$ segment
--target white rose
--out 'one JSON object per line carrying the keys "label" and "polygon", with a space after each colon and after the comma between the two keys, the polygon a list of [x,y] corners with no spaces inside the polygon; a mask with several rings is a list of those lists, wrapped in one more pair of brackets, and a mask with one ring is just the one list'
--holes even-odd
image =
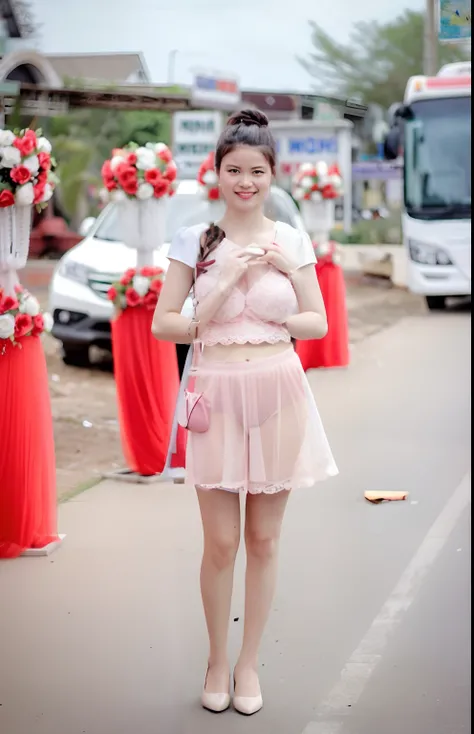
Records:
{"label": "white rose", "polygon": [[8,168],[12,168],[20,164],[21,160],[21,156],[20,151],[12,146],[8,146],[3,148],[2,155],[2,165]]}
{"label": "white rose", "polygon": [[14,317],[10,314],[4,314],[0,316],[0,339],[8,339],[14,335],[15,327],[15,321]]}
{"label": "white rose", "polygon": [[28,168],[33,175],[37,173],[39,170],[39,160],[37,155],[32,155],[27,158],[23,161],[23,165]]}
{"label": "white rose", "polygon": [[115,170],[118,165],[124,162],[124,157],[120,155],[116,155],[114,156],[113,156],[110,162],[110,166],[113,172]]}
{"label": "white rose", "polygon": [[306,176],[304,177],[303,177],[300,183],[300,186],[305,189],[310,189],[313,185],[313,180],[310,176]]}
{"label": "white rose", "polygon": [[13,143],[16,137],[12,131],[8,130],[0,130],[0,147],[7,147],[12,146]]}
{"label": "white rose", "polygon": [[218,181],[218,178],[215,172],[211,170],[209,170],[204,174],[203,179],[204,183],[207,185],[212,186],[216,185]]}
{"label": "white rose", "polygon": [[43,315],[44,326],[44,330],[49,333],[52,329],[54,324],[54,321],[52,315],[48,312],[44,312]]}
{"label": "white rose", "polygon": [[295,200],[298,201],[302,201],[304,198],[304,191],[300,188],[296,188],[294,191],[293,195]]}
{"label": "white rose", "polygon": [[143,183],[139,185],[137,193],[137,198],[141,200],[146,200],[152,197],[154,193],[154,189],[152,185],[148,183]]}
{"label": "white rose", "polygon": [[113,202],[120,202],[125,200],[126,199],[126,195],[125,194],[122,190],[118,189],[114,190],[110,193],[110,197]]}
{"label": "white rose", "polygon": [[15,203],[19,206],[28,206],[33,204],[34,198],[34,189],[32,183],[29,182],[19,187],[15,196]]}
{"label": "white rose", "polygon": [[313,164],[309,163],[305,163],[300,166],[299,171],[302,174],[313,174],[314,168]]}
{"label": "white rose", "polygon": [[101,188],[99,192],[99,200],[103,203],[107,203],[110,199],[110,195],[109,191],[105,188]]}
{"label": "white rose", "polygon": [[157,143],[156,145],[155,143],[154,149],[157,155],[158,154],[168,149],[168,147],[166,144],[162,143]]}
{"label": "white rose", "polygon": [[132,286],[139,296],[143,297],[148,293],[149,287],[149,282],[148,278],[139,275],[135,275],[132,282]]}
{"label": "white rose", "polygon": [[44,137],[40,137],[37,142],[37,149],[39,152],[43,152],[49,154],[52,152],[52,147],[50,142]]}
{"label": "white rose", "polygon": [[137,158],[136,167],[140,170],[148,170],[152,168],[156,167],[156,155],[154,151],[145,147],[141,147],[136,150],[136,154]]}
{"label": "white rose", "polygon": [[326,162],[322,161],[321,161],[316,164],[316,172],[319,177],[327,176],[328,172],[328,166]]}
{"label": "white rose", "polygon": [[43,196],[40,201],[43,202],[41,203],[46,202],[50,200],[53,194],[53,189],[52,187],[48,182],[45,186],[45,188]]}
{"label": "white rose", "polygon": [[311,200],[314,202],[321,202],[323,197],[322,198],[322,194],[318,191],[314,191],[313,193],[312,191]]}
{"label": "white rose", "polygon": [[322,256],[329,254],[330,250],[329,244],[327,243],[321,243],[317,248],[318,254]]}
{"label": "white rose", "polygon": [[40,310],[40,306],[38,301],[33,295],[28,295],[21,301],[19,309],[21,313],[27,314],[33,317],[39,314]]}

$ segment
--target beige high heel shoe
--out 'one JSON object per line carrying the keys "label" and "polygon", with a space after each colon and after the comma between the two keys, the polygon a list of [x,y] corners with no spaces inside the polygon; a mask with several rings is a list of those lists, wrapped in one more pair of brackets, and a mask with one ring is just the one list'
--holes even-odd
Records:
{"label": "beige high heel shoe", "polygon": [[201,697],[201,704],[205,709],[215,713],[221,713],[229,708],[231,699],[229,693],[212,693],[206,691],[207,680],[209,671],[209,666],[208,666],[205,678],[203,690]]}
{"label": "beige high heel shoe", "polygon": [[[257,696],[253,697],[233,696],[233,708],[239,713],[246,716],[250,716],[261,710],[263,706],[263,699],[261,693]],[[236,687],[235,678],[234,674],[234,692]]]}

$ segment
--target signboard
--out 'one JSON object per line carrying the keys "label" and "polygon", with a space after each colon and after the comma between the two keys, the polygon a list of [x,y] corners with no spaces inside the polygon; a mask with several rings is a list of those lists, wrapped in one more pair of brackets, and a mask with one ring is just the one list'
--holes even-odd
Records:
{"label": "signboard", "polygon": [[315,162],[323,160],[330,164],[338,161],[338,140],[337,135],[333,131],[326,133],[308,134],[297,132],[291,134],[284,134],[274,130],[274,135],[276,140],[277,154],[280,165],[280,170],[283,175],[291,175],[296,172],[299,165],[305,162]]}
{"label": "signboard", "polygon": [[402,169],[399,163],[395,162],[377,161],[359,161],[352,164],[352,181],[359,181],[379,180],[383,181],[396,180],[401,180],[402,176]]}
{"label": "signboard", "polygon": [[194,179],[202,162],[210,152],[215,150],[216,143],[222,129],[223,122],[221,113],[216,111],[187,111],[173,113],[173,155],[178,167],[181,177]]}
{"label": "signboard", "polygon": [[201,107],[234,111],[240,105],[241,99],[241,94],[237,79],[206,73],[199,73],[194,77],[191,93],[191,100],[193,105],[197,107]]}
{"label": "signboard", "polygon": [[471,0],[439,0],[439,40],[443,42],[447,42],[456,43],[471,41]]}

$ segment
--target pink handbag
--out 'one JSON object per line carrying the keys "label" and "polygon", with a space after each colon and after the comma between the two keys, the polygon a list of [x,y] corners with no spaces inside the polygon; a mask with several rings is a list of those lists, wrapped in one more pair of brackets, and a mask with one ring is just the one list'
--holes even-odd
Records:
{"label": "pink handbag", "polygon": [[178,423],[184,428],[192,432],[200,433],[204,433],[209,429],[210,421],[210,405],[208,399],[200,392],[194,390],[196,377],[198,360],[202,353],[202,343],[196,339],[193,343],[193,351],[192,362],[189,373],[188,384],[184,392],[184,397],[181,409],[181,413],[178,418]]}

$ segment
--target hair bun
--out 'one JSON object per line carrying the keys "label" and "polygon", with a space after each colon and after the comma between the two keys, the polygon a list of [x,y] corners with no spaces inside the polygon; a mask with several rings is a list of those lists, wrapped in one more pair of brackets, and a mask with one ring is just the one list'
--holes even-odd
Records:
{"label": "hair bun", "polygon": [[251,109],[245,109],[231,116],[227,122],[227,126],[234,126],[241,125],[250,126],[254,125],[258,127],[268,127],[269,123],[268,119],[265,114],[257,110]]}

